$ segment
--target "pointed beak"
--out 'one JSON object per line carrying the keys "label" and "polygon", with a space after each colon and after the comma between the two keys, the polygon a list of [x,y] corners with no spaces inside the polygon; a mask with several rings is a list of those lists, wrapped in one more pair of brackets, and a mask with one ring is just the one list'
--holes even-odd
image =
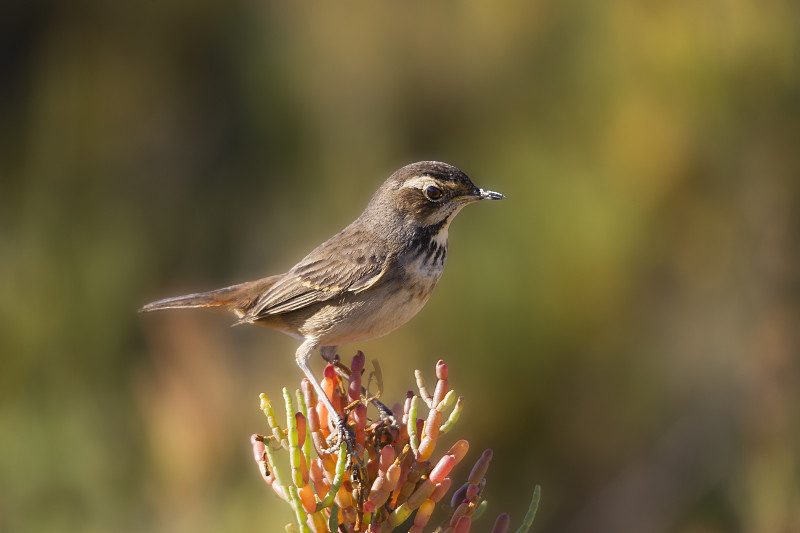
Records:
{"label": "pointed beak", "polygon": [[503,194],[497,192],[485,190],[483,189],[479,189],[479,196],[481,200],[501,200],[506,198]]}
{"label": "pointed beak", "polygon": [[459,196],[452,199],[451,201],[462,202],[466,202],[468,203],[483,200],[496,200],[505,199],[505,195],[495,192],[482,189],[476,187],[470,194]]}

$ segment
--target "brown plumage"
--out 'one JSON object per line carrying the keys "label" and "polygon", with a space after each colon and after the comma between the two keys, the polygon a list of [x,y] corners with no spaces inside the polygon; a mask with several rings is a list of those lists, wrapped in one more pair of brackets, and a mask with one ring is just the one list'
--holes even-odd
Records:
{"label": "brown plumage", "polygon": [[[354,222],[316,248],[286,273],[207,292],[164,299],[145,305],[141,311],[194,307],[216,307],[234,312],[240,318],[237,323],[256,323],[277,329],[303,341],[296,354],[297,363],[317,389],[320,398],[325,398],[308,367],[308,359],[318,346],[324,358],[330,360],[339,344],[355,342],[384,335],[407,321],[421,309],[441,276],[446,256],[448,225],[463,206],[478,200],[503,198],[501,194],[477,188],[462,171],[448,164],[436,162],[418,162],[404,167],[393,174],[376,192],[364,211]],[[340,431],[347,431],[340,420]]]}

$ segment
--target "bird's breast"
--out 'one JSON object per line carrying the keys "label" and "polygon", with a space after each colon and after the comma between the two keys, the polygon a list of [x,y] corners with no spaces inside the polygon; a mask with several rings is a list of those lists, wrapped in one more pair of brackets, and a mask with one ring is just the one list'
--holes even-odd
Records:
{"label": "bird's breast", "polygon": [[303,337],[316,337],[322,345],[339,345],[379,337],[395,329],[413,317],[426,303],[442,274],[447,252],[446,233],[414,239],[396,258],[396,263],[378,283],[363,291],[356,293],[348,293],[341,301],[328,303],[311,314],[303,317],[302,324],[298,324],[298,330]]}
{"label": "bird's breast", "polygon": [[398,263],[403,270],[406,283],[420,286],[431,291],[442,275],[447,253],[447,232],[446,228],[432,235],[421,235],[412,240],[409,246],[398,259]]}

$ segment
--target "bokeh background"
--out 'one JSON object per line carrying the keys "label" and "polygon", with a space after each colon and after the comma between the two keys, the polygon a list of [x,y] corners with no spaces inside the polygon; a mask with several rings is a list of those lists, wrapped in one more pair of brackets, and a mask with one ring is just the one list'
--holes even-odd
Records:
{"label": "bokeh background", "polygon": [[487,446],[496,452],[486,487],[491,516],[507,510],[519,524],[535,482],[544,486],[537,532],[800,532],[800,301],[798,244],[800,185],[800,5],[776,1],[518,1],[305,3],[244,1],[115,2],[5,2],[0,14],[0,531],[280,531],[293,517],[263,484],[252,462],[248,436],[266,430],[256,396],[300,381],[292,356],[296,342],[262,328],[229,328],[230,318],[199,312],[139,316],[135,309],[151,299],[221,286],[281,271],[358,215],[378,185],[397,167],[426,158],[459,165],[480,186],[504,192],[508,201],[469,207],[452,226],[447,272],[429,304],[412,322],[388,337],[340,350],[348,358],[358,347],[381,362],[386,379],[385,398],[401,398],[412,385],[414,367],[431,374],[439,357],[451,363],[451,384],[468,398],[456,435],[472,441],[469,463]]}

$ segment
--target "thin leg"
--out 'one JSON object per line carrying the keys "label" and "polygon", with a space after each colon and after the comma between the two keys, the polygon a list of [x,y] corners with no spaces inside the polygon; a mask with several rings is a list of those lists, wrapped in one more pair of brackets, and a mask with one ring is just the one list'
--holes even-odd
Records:
{"label": "thin leg", "polygon": [[317,346],[317,341],[314,339],[307,339],[301,344],[296,353],[296,363],[310,381],[316,392],[318,397],[323,403],[329,411],[329,416],[334,420],[338,433],[339,439],[344,439],[347,444],[349,451],[354,452],[355,436],[351,430],[347,427],[345,422],[336,410],[308,366],[308,362]]}

